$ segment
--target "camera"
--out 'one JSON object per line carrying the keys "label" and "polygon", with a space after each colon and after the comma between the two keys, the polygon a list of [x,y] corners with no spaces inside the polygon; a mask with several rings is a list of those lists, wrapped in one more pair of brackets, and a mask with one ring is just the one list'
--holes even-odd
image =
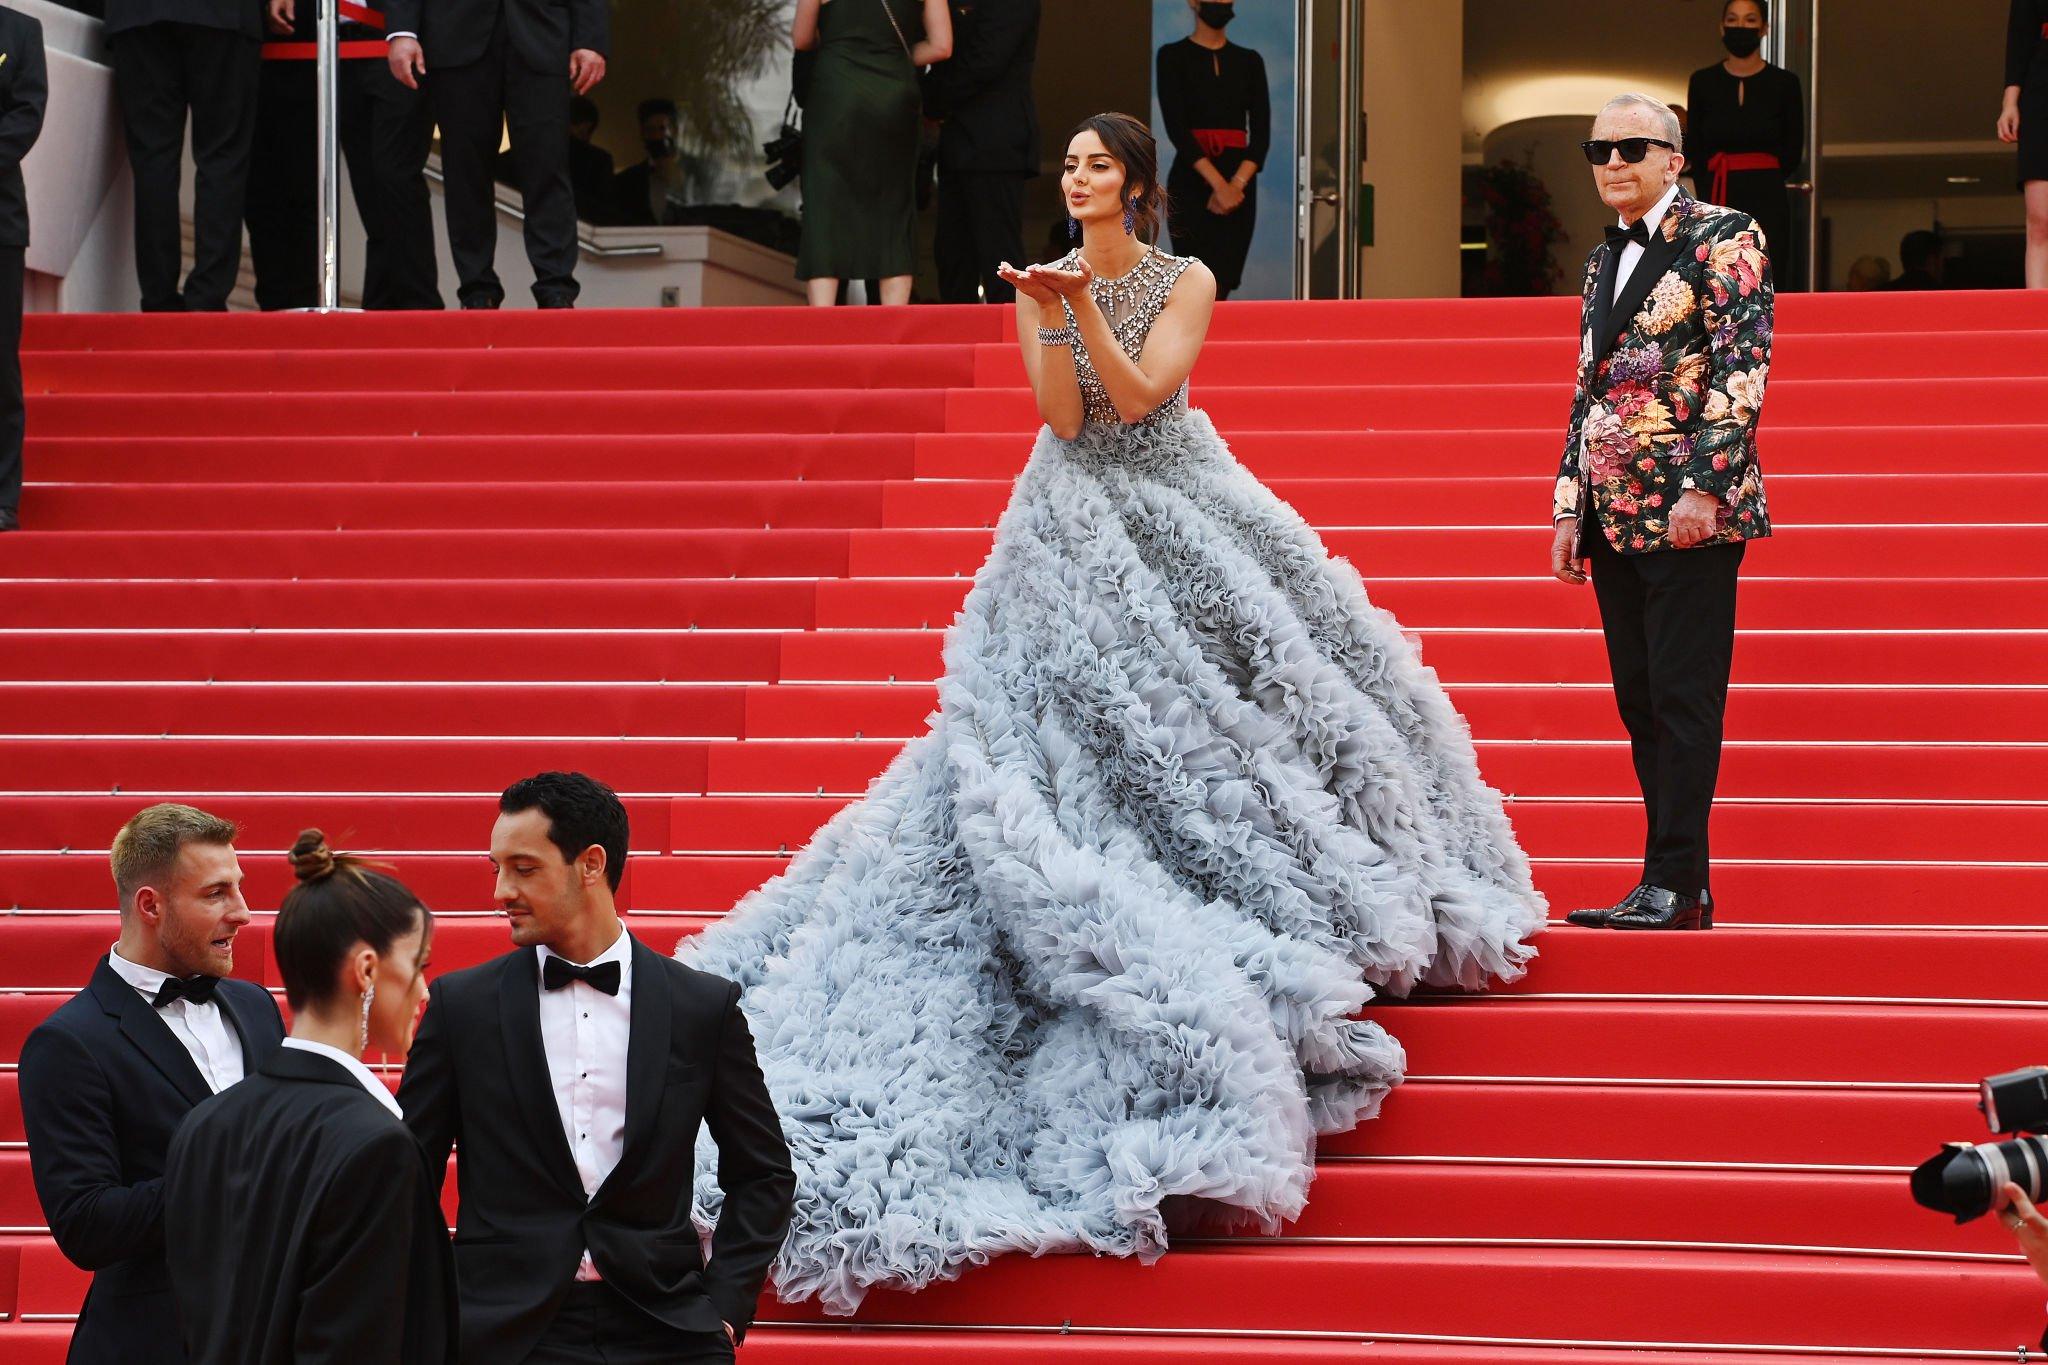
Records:
{"label": "camera", "polygon": [[2037,1204],[2048,1188],[2048,1096],[2048,1067],[2031,1067],[1986,1078],[1981,1082],[1979,1107],[1991,1132],[2020,1135],[1988,1145],[1953,1142],[1915,1169],[1909,1180],[1913,1197],[1921,1206],[1952,1215],[1960,1225],[1990,1211],[2004,1183],[2016,1184]]}
{"label": "camera", "polygon": [[802,162],[802,135],[800,130],[786,121],[775,138],[762,145],[766,161],[765,175],[772,187],[779,191],[800,177]]}

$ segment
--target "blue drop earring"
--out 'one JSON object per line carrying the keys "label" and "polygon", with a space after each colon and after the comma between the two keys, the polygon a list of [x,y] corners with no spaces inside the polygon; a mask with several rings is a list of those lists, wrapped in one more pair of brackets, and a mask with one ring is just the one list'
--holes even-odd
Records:
{"label": "blue drop earring", "polygon": [[1077,241],[1080,235],[1080,226],[1077,220],[1070,215],[1067,218],[1067,235],[1070,242]]}
{"label": "blue drop earring", "polygon": [[1123,226],[1127,235],[1135,235],[1135,222],[1134,213],[1130,204],[1126,203],[1123,215]]}

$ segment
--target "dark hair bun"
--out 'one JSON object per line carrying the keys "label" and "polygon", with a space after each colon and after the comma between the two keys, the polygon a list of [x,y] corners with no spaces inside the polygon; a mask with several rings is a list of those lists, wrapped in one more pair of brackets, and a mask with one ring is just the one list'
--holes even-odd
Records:
{"label": "dark hair bun", "polygon": [[332,875],[335,868],[335,857],[327,845],[324,834],[319,829],[307,829],[300,833],[290,853],[289,858],[298,881],[302,883],[318,882]]}

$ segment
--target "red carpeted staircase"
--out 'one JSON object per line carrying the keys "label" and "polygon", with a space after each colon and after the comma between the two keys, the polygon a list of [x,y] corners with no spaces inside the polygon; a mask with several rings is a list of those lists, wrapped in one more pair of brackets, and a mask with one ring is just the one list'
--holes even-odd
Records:
{"label": "red carpeted staircase", "polygon": [[[664,950],[765,877],[925,723],[943,629],[981,558],[1034,426],[1004,310],[799,311],[31,319],[28,533],[0,537],[0,1306],[0,1360],[57,1362],[84,1284],[49,1242],[28,1176],[12,1063],[29,1028],[76,987],[116,933],[104,849],[121,820],[154,798],[188,799],[241,821],[252,905],[276,907],[293,834],[320,824],[338,847],[385,852],[443,916],[435,962],[453,969],[502,950],[482,849],[498,788],[541,767],[583,767],[628,796],[636,851],[624,892],[637,932]],[[1647,1346],[1684,1361],[2007,1359],[2042,1330],[2042,1294],[1994,1222],[1957,1227],[1909,1202],[1903,1171],[1946,1139],[1980,1137],[1972,1082],[2048,1051],[2048,297],[1956,294],[1787,298],[1762,444],[1780,536],[1748,559],[1717,838],[1720,930],[1640,937],[1559,928],[1526,981],[1495,996],[1374,1007],[1410,1050],[1413,1075],[1378,1122],[1326,1145],[1308,1213],[1285,1237],[1187,1236],[1161,1264],[1012,1258],[920,1296],[875,1295],[854,1327],[767,1302],[748,1360],[1618,1362]],[[1571,302],[1226,305],[1194,389],[1247,464],[1307,513],[1415,634],[1465,712],[1557,913],[1625,890],[1641,833],[1590,596],[1547,579],[1545,514],[1570,393]],[[237,949],[242,974],[275,984],[263,916]]]}

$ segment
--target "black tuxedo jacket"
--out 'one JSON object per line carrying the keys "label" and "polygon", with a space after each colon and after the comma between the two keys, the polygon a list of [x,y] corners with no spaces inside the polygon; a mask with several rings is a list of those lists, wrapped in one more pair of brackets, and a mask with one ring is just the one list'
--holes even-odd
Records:
{"label": "black tuxedo jacket", "polygon": [[[587,1246],[603,1279],[646,1312],[683,1331],[718,1332],[722,1320],[743,1336],[787,1227],[795,1187],[789,1156],[739,1003],[740,987],[655,953],[636,940],[634,945],[624,1147],[619,1165],[592,1198],[586,1199],[552,1089],[540,1030],[538,951],[526,948],[438,979],[405,1070],[399,1101],[433,1171],[443,1171],[452,1146],[458,1146],[459,1208],[454,1248],[461,1307],[461,1360],[481,1365],[523,1360],[556,1314]],[[716,1142],[725,1201],[706,1265],[690,1217],[695,1145],[701,1122]]]}
{"label": "black tuxedo jacket", "polygon": [[42,130],[47,92],[45,50],[40,22],[35,18],[0,5],[0,246],[25,247],[29,244],[29,222],[21,163]]}
{"label": "black tuxedo jacket", "polygon": [[938,151],[939,165],[951,172],[1012,174],[1025,177],[1038,175],[1039,135],[1033,79],[1041,0],[951,0],[954,39],[953,58],[933,66],[924,79],[925,111],[929,117],[942,120]]}
{"label": "black tuxedo jacket", "polygon": [[111,42],[127,31],[162,22],[179,23],[236,32],[260,41],[264,35],[262,0],[105,0],[104,24],[107,37]]}
{"label": "black tuxedo jacket", "polygon": [[432,1177],[409,1130],[334,1059],[281,1046],[254,1075],[196,1108],[171,1142],[164,1182],[167,1223],[205,1235],[179,1236],[169,1268],[190,1359],[210,1365],[441,1365],[454,1359],[457,1327],[451,1252]]}
{"label": "black tuxedo jacket", "polygon": [[[156,1011],[101,958],[88,986],[35,1029],[23,1046],[19,1070],[20,1099],[36,1190],[56,1242],[70,1261],[95,1274],[70,1345],[70,1365],[180,1365],[185,1361],[166,1267],[162,1173],[173,1134],[192,1109],[213,1096],[194,1061]],[[252,1074],[273,1055],[284,1032],[278,1008],[266,991],[252,983],[226,979],[215,997],[242,1041],[245,1075]]]}
{"label": "black tuxedo jacket", "polygon": [[465,66],[482,59],[501,17],[510,47],[529,70],[567,77],[570,52],[584,48],[608,56],[609,5],[606,0],[389,0],[384,9],[388,32],[417,34],[429,72]]}

